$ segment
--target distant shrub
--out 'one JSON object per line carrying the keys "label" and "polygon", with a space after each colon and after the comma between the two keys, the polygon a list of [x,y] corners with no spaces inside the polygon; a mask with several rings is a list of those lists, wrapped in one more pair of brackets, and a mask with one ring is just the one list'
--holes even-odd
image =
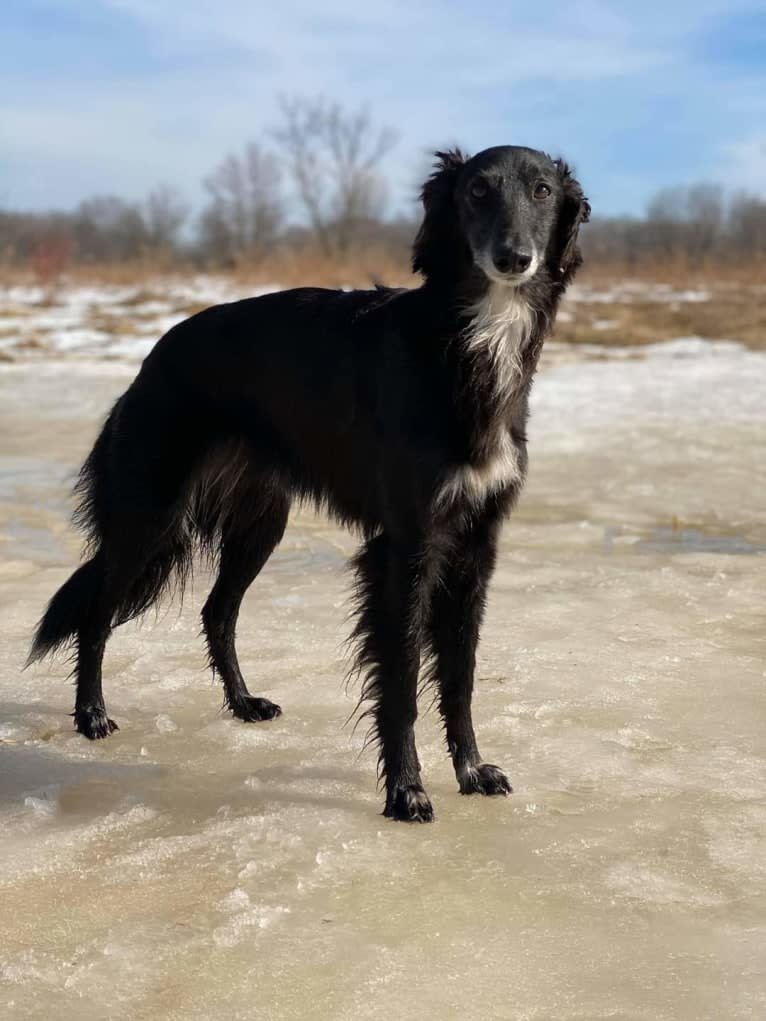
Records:
{"label": "distant shrub", "polygon": [[43,300],[48,302],[54,300],[63,274],[71,261],[73,250],[72,238],[65,234],[47,234],[42,236],[34,243],[31,253],[31,265],[36,281],[43,290]]}

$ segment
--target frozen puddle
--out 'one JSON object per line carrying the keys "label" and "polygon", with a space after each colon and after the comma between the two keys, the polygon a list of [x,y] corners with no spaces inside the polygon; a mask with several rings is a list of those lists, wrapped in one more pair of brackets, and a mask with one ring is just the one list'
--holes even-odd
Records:
{"label": "frozen puddle", "polygon": [[484,755],[508,768],[517,793],[502,802],[459,797],[433,712],[419,722],[419,749],[438,820],[432,827],[402,827],[381,819],[373,753],[359,754],[364,734],[343,726],[356,698],[343,688],[347,580],[342,565],[354,542],[334,526],[305,514],[295,515],[284,542],[247,598],[240,624],[240,654],[253,688],[283,705],[284,716],[268,725],[246,726],[220,714],[221,693],[205,670],[197,617],[208,583],[201,574],[182,613],[174,605],[112,639],[106,660],[106,701],[122,729],[108,741],[90,745],[71,731],[71,691],[62,662],[21,673],[29,634],[47,598],[75,564],[79,547],[67,524],[67,487],[110,402],[135,370],[119,363],[29,361],[0,366],[0,841],[0,1016],[12,1018],[346,1019],[473,1016],[478,1019],[760,1019],[766,1015],[766,731],[763,605],[766,576],[766,465],[763,458],[766,358],[728,345],[702,346],[692,340],[625,358],[589,360],[552,350],[535,388],[530,482],[504,540],[479,657],[476,714]]}

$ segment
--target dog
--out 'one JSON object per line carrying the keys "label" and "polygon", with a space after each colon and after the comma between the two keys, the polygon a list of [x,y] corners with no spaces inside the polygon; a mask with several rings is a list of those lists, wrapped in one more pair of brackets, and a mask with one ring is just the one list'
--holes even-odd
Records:
{"label": "dog", "polygon": [[379,771],[386,791],[384,815],[397,820],[429,822],[434,812],[421,781],[414,731],[421,660],[426,681],[433,682],[460,793],[504,796],[513,790],[503,770],[481,759],[472,723],[471,706],[476,649],[502,523],[517,501],[527,470],[528,395],[545,336],[550,332],[560,299],[581,263],[577,231],[589,218],[590,206],[567,164],[529,148],[502,145],[468,158],[458,149],[436,153],[435,170],[421,189],[424,215],[413,245],[412,268],[424,278],[419,288],[346,292],[304,287],[212,307],[174,326],[149,353],[133,383],[115,404],[78,477],[76,522],[88,536],[87,558],[52,598],[35,634],[29,661],[72,645],[76,677],[75,728],[93,740],[119,729],[107,713],[102,691],[102,658],[111,629],[145,612],[173,584],[182,588],[197,552],[210,553],[218,573],[201,615],[211,666],[223,681],[226,707],[243,722],[267,721],[281,714],[280,706],[248,692],[235,650],[235,627],[242,598],[283,536],[292,502],[309,501],[361,535],[363,541],[351,564],[355,574],[354,670],[363,678],[360,701],[379,750]]}

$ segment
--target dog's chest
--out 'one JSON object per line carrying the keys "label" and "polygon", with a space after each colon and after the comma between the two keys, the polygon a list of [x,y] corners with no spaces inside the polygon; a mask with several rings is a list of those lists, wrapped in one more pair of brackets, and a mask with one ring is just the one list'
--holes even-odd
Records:
{"label": "dog's chest", "polygon": [[532,335],[533,315],[531,307],[516,289],[492,284],[484,296],[469,309],[470,320],[464,335],[467,352],[473,363],[478,399],[500,403],[508,401],[522,381],[524,369],[524,354]]}
{"label": "dog's chest", "polygon": [[476,507],[495,493],[522,483],[524,473],[522,456],[506,425],[498,423],[497,409],[508,406],[523,383],[524,375],[523,357],[532,333],[532,313],[530,307],[514,290],[493,285],[484,297],[471,308],[471,318],[464,335],[467,353],[471,364],[471,382],[467,396],[468,404],[483,403],[488,413],[484,417],[493,422],[492,434],[484,437],[481,446],[481,454],[470,460],[452,467],[437,495],[437,503],[444,506],[464,501]]}

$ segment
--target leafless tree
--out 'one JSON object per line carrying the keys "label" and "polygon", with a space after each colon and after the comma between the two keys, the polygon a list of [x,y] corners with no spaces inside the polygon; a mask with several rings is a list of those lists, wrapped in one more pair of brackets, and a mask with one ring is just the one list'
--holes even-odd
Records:
{"label": "leafless tree", "polygon": [[173,250],[177,245],[179,232],[188,215],[189,209],[176,188],[168,183],[161,183],[150,192],[146,200],[144,213],[149,245],[155,249],[167,251]]}
{"label": "leafless tree", "polygon": [[280,192],[280,175],[278,163],[274,156],[254,143],[249,143],[242,156],[230,155],[223,160],[204,183],[211,200],[202,215],[201,226],[203,248],[216,258],[237,260],[244,255],[258,255],[274,244],[283,221],[283,210]]}
{"label": "leafless tree", "polygon": [[724,225],[724,201],[722,188],[714,184],[703,183],[690,186],[663,189],[655,195],[648,206],[646,223],[647,241],[650,248],[657,254],[665,256],[683,253],[691,263],[701,262],[711,256],[721,237]]}
{"label": "leafless tree", "polygon": [[[404,266],[416,223],[414,219],[383,220],[384,182],[379,163],[392,143],[391,132],[374,130],[366,113],[347,114],[337,104],[296,98],[283,104],[283,122],[277,134],[282,147],[278,158],[255,143],[222,161],[205,182],[210,199],[199,221],[197,256],[225,263],[260,255],[277,244],[297,248],[318,242],[326,255],[339,255],[355,245],[357,251],[382,253]],[[659,270],[664,260],[679,257],[691,264],[725,259],[729,264],[761,262],[766,258],[766,197],[743,193],[728,196],[714,183],[662,189],[650,200],[645,217],[595,217],[582,238],[589,262],[622,266],[655,265]],[[159,185],[140,204],[109,195],[85,199],[74,211],[31,211],[0,209],[0,265],[27,265],[41,278],[55,278],[68,261],[97,263],[134,260],[148,251],[166,250],[178,256],[178,236],[188,211],[172,184]],[[285,224],[278,171],[286,164],[305,212],[303,223]]]}
{"label": "leafless tree", "polygon": [[648,205],[646,217],[646,234],[648,247],[661,257],[670,257],[685,247],[684,228],[686,209],[686,197],[684,188],[663,188],[653,196]]}
{"label": "leafless tree", "polygon": [[96,261],[122,261],[136,258],[146,249],[148,242],[148,233],[140,208],[118,197],[106,195],[89,198],[80,203],[73,217],[73,233],[77,249],[81,256]]}
{"label": "leafless tree", "polygon": [[720,239],[724,220],[724,205],[723,190],[719,185],[703,183],[691,186],[686,194],[686,236],[687,254],[692,262],[702,262],[712,255]]}
{"label": "leafless tree", "polygon": [[380,170],[380,161],[393,146],[395,137],[391,129],[375,129],[367,111],[347,112],[337,103],[325,100],[294,97],[281,100],[281,121],[273,133],[285,156],[297,194],[304,209],[316,240],[326,255],[345,254],[362,224],[382,217],[386,195],[384,178]]}
{"label": "leafless tree", "polygon": [[730,203],[728,219],[728,232],[731,252],[736,256],[751,258],[757,254],[766,255],[766,199],[742,192],[734,196]]}

